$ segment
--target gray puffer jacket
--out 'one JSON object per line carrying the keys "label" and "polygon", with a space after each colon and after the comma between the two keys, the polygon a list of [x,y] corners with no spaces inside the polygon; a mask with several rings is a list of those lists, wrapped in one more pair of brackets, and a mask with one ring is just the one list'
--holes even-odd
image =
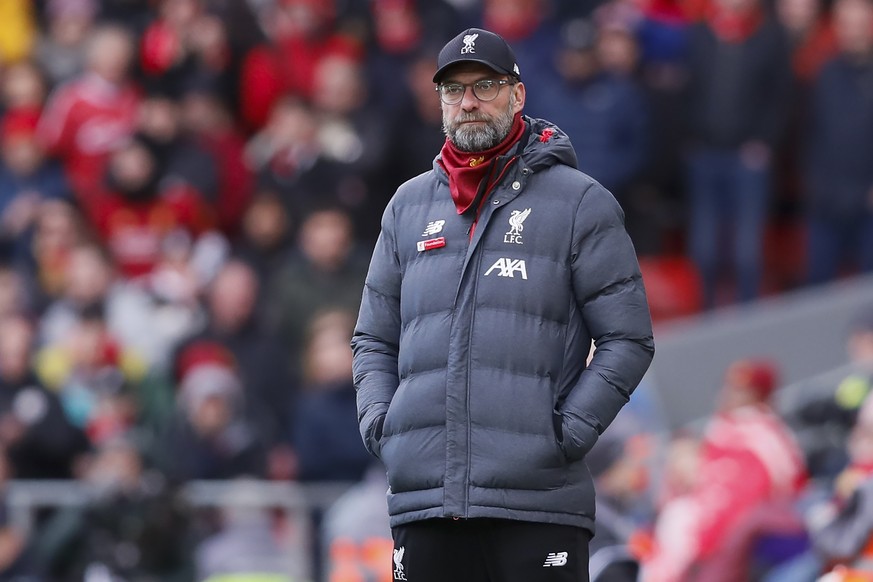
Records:
{"label": "gray puffer jacket", "polygon": [[[524,118],[528,126],[519,155],[484,202],[471,239],[472,216],[458,214],[449,192],[448,177],[440,165],[400,186],[384,214],[381,233],[372,258],[352,345],[360,427],[365,446],[386,464],[389,484],[388,502],[392,526],[434,517],[489,517],[572,525],[593,529],[594,487],[583,458],[629,398],[649,365],[654,352],[650,315],[635,253],[623,224],[623,213],[611,194],[579,170],[568,136],[546,121]],[[592,338],[597,350],[586,368]]]}

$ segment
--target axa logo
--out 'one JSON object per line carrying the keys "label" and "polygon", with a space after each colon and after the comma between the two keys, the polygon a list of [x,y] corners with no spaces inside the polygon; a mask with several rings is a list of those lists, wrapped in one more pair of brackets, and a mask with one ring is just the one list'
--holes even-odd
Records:
{"label": "axa logo", "polygon": [[560,552],[548,553],[545,561],[542,567],[558,567],[566,565],[568,560],[568,552],[564,551],[565,552]]}
{"label": "axa logo", "polygon": [[399,580],[406,581],[407,579],[402,561],[405,553],[405,546],[393,549],[393,561],[395,566],[393,573],[394,580]]}
{"label": "axa logo", "polygon": [[526,268],[525,260],[521,259],[504,258],[500,258],[487,270],[484,276],[487,276],[496,270],[499,277],[505,277],[514,278],[515,274],[519,273],[522,279],[527,280],[528,278]]}
{"label": "axa logo", "polygon": [[429,222],[423,232],[421,236],[431,236],[438,233],[442,231],[446,221],[444,220],[435,220]]}
{"label": "axa logo", "polygon": [[528,208],[522,211],[518,210],[512,210],[509,218],[510,230],[504,234],[504,243],[523,244],[522,239],[522,232],[524,228],[523,222],[527,219],[531,212],[531,208]]}
{"label": "axa logo", "polygon": [[479,35],[477,34],[469,34],[464,36],[463,39],[464,46],[460,50],[460,54],[466,54],[475,53],[475,47],[474,43]]}

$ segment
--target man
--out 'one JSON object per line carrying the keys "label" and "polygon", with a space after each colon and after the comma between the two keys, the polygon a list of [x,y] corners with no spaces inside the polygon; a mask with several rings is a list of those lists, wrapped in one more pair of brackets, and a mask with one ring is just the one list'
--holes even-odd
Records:
{"label": "man", "polygon": [[869,0],[839,0],[833,4],[832,14],[838,52],[822,69],[812,86],[811,105],[809,113],[805,165],[807,244],[807,277],[810,284],[821,284],[835,279],[847,271],[873,272],[873,151],[862,138],[873,132],[873,98],[868,87],[873,73],[873,3]]}
{"label": "man", "polygon": [[[704,308],[713,309],[719,305],[722,274],[732,274],[736,284],[733,299],[744,302],[756,299],[761,291],[765,229],[772,198],[772,154],[785,128],[792,94],[789,44],[778,24],[767,16],[766,3],[759,0],[715,0],[709,4],[705,17],[688,29],[685,117],[689,135],[686,145],[686,183],[690,210],[687,235],[689,252],[702,276]],[[731,272],[722,271],[723,258],[728,259]]]}
{"label": "man", "polygon": [[106,25],[95,29],[88,42],[85,71],[69,82],[57,88],[52,94],[40,120],[38,135],[50,154],[61,160],[76,198],[86,209],[98,204],[97,196],[111,153],[120,146],[135,132],[140,96],[130,77],[129,69],[135,54],[135,41],[127,30],[116,25]]}
{"label": "man", "polygon": [[[366,447],[386,464],[389,486],[388,501],[395,544],[392,567],[395,581],[587,581],[588,543],[594,527],[594,488],[583,458],[629,397],[654,356],[651,324],[636,258],[617,202],[601,185],[575,169],[576,160],[567,136],[551,123],[521,116],[526,94],[512,50],[501,37],[481,29],[466,29],[441,50],[434,79],[441,101],[446,142],[432,169],[402,185],[386,209],[365,286],[358,323],[352,340],[360,426]],[[597,348],[589,365],[585,362],[593,339]]]}

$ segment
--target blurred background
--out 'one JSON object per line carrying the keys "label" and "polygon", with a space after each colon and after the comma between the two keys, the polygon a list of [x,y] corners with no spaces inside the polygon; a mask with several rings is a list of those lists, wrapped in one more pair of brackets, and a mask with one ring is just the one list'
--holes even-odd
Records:
{"label": "blurred background", "polygon": [[591,570],[595,580],[803,582],[831,572],[834,580],[871,580],[873,557],[873,403],[866,406],[873,370],[873,0],[0,0],[0,515],[0,579],[15,581],[387,582],[392,579],[384,472],[364,451],[357,428],[349,340],[382,210],[399,184],[430,167],[444,140],[432,78],[437,51],[463,28],[476,25],[499,33],[513,45],[528,93],[526,115],[549,119],[569,134],[582,168],[618,198],[640,259],[656,330],[657,357],[638,391],[590,456],[600,496]]}

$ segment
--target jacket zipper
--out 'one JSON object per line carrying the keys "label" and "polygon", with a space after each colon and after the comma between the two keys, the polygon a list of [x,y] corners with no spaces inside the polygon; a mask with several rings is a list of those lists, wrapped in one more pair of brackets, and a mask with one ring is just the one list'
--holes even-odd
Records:
{"label": "jacket zipper", "polygon": [[[482,254],[478,252],[474,264],[474,280],[473,284],[470,322],[467,347],[467,368],[465,392],[465,406],[467,437],[467,442],[464,495],[464,517],[469,517],[469,490],[471,485],[470,476],[472,465],[472,425],[470,412],[472,357],[473,324],[475,319],[475,305],[478,289],[479,278],[478,274],[481,266]],[[510,158],[500,170],[495,180],[487,184],[480,201],[476,208],[473,221],[468,231],[468,247],[472,243],[475,230],[477,226],[482,208],[490,193],[501,181],[509,169],[519,157],[517,155]]]}
{"label": "jacket zipper", "polygon": [[469,517],[469,490],[471,485],[472,451],[472,444],[471,440],[472,434],[471,409],[471,383],[472,361],[472,349],[473,327],[475,319],[475,303],[478,286],[479,278],[478,274],[480,270],[481,262],[481,254],[478,254],[474,264],[474,272],[475,274],[473,283],[470,322],[468,333],[467,354],[467,369],[465,387],[465,408],[467,440],[466,460],[464,490],[464,518]]}

